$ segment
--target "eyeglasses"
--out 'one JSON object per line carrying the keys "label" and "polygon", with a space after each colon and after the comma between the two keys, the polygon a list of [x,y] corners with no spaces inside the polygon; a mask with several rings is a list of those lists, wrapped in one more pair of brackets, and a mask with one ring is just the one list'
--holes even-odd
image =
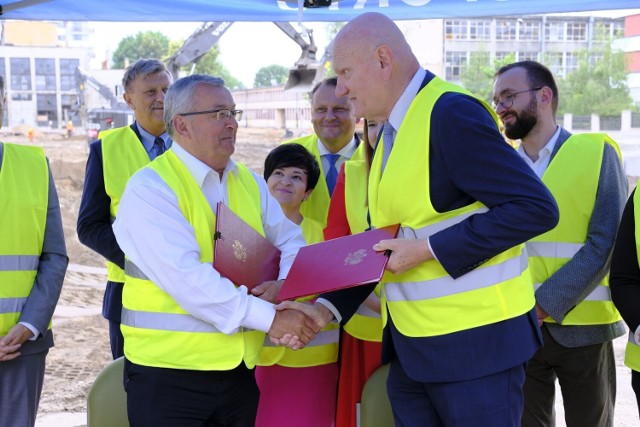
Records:
{"label": "eyeglasses", "polygon": [[231,117],[234,117],[236,121],[240,121],[243,114],[243,110],[216,109],[214,110],[201,111],[184,113],[178,115],[185,116],[197,115],[208,114],[212,114],[218,120],[225,120]]}
{"label": "eyeglasses", "polygon": [[508,109],[512,107],[514,102],[514,98],[519,94],[536,91],[542,89],[542,87],[535,87],[537,88],[532,88],[507,95],[502,99],[498,98],[493,100],[492,104],[493,110],[497,109],[498,105],[501,105],[503,108]]}

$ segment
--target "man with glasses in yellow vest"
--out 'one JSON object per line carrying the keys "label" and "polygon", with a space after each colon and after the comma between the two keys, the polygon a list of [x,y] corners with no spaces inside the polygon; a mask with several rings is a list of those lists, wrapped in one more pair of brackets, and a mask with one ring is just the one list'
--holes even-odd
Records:
{"label": "man with glasses in yellow vest", "polygon": [[[0,142],[0,425],[8,427],[34,426],[45,373],[45,360],[49,350],[54,345],[51,327],[51,321],[61,290],[68,262],[58,198],[52,175],[42,148],[34,146],[25,146]],[[0,75],[0,125],[3,119],[6,102],[3,77]]]}
{"label": "man with glasses in yellow vest", "polygon": [[250,294],[245,286],[237,287],[213,267],[216,205],[222,202],[281,251],[279,279],[285,279],[297,252],[305,243],[300,227],[285,217],[279,204],[271,195],[263,178],[242,164],[233,161],[238,123],[242,115],[221,78],[197,74],[177,80],[166,94],[164,116],[166,128],[174,141],[172,149],[136,173],[127,184],[114,225],[116,238],[127,256],[123,297],[122,329],[125,341],[125,386],[128,396],[128,416],[132,425],[147,426],[165,425],[188,426],[218,425],[254,427],[259,395],[253,372],[266,332],[275,339],[292,332],[308,343],[319,330],[311,320],[295,310],[276,311],[273,303],[282,281],[269,281],[260,297]]}
{"label": "man with glasses in yellow vest", "polygon": [[555,425],[555,380],[558,379],[562,392],[567,426],[612,426],[616,391],[615,361],[612,340],[624,334],[625,328],[612,301],[608,281],[609,264],[617,230],[628,192],[628,186],[617,144],[605,134],[572,134],[555,122],[559,98],[557,87],[550,69],[534,61],[523,61],[504,66],[497,71],[493,92],[495,110],[502,121],[507,138],[522,140],[517,152],[547,186],[557,201],[560,211],[560,222],[555,228],[529,241],[526,245],[535,288],[536,310],[544,343],[527,365],[524,389],[525,404],[522,425],[526,427]]}
{"label": "man with glasses in yellow vest", "polygon": [[113,233],[112,224],[118,212],[119,203],[127,181],[133,173],[150,162],[171,146],[171,140],[166,133],[162,116],[165,94],[173,79],[163,62],[154,59],[140,59],[126,69],[122,81],[125,92],[124,99],[134,113],[135,121],[132,125],[100,132],[100,139],[92,143],[86,167],[85,180],[77,224],[77,230],[79,241],[107,259],[108,280],[104,296],[102,314],[109,322],[109,330],[111,350],[113,359],[123,356],[123,339],[120,328],[122,290],[124,281],[124,255],[117,242]]}

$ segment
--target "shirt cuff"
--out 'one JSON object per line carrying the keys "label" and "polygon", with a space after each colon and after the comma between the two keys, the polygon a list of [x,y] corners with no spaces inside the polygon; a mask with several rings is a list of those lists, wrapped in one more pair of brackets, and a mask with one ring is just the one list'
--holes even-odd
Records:
{"label": "shirt cuff", "polygon": [[316,302],[321,304],[331,311],[334,316],[336,321],[339,323],[342,321],[342,317],[339,312],[333,304],[329,301],[323,298],[317,298]]}
{"label": "shirt cuff", "polygon": [[30,330],[33,334],[33,336],[27,340],[31,341],[35,341],[40,335],[40,333],[37,328],[36,328],[32,325],[30,323],[24,322],[17,322],[20,324],[24,326]]}
{"label": "shirt cuff", "polygon": [[254,296],[250,296],[248,301],[247,314],[242,326],[249,329],[258,330],[267,333],[270,329],[276,314],[275,306],[271,303]]}
{"label": "shirt cuff", "polygon": [[436,261],[440,262],[432,248],[430,242],[430,237],[426,238],[426,243],[429,250]]}

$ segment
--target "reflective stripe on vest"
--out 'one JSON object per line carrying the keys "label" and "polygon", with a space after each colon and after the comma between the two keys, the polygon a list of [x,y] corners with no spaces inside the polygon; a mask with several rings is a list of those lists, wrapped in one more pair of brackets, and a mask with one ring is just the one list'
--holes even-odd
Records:
{"label": "reflective stripe on vest", "polygon": [[[112,225],[117,215],[118,207],[127,182],[136,171],[150,163],[149,156],[140,140],[130,126],[100,132],[103,161],[103,171],[105,190],[110,199],[110,217]],[[107,261],[107,272],[109,281],[123,283],[125,279],[124,271],[114,263]]]}
{"label": "reflective stripe on vest", "polygon": [[[503,321],[522,315],[531,310],[535,303],[532,284],[523,244],[488,259],[481,267],[453,280],[437,260],[427,261],[398,276],[385,271],[382,291],[383,319],[385,323],[387,310],[399,332],[408,337],[426,337],[446,334]],[[368,194],[372,223],[376,228],[400,222],[402,237],[423,239],[474,214],[481,214],[487,209],[479,202],[449,212],[439,213],[431,204],[429,163],[431,112],[438,99],[445,93],[463,93],[471,97],[470,93],[459,87],[435,77],[414,98],[399,129],[383,175],[381,171],[382,156],[380,151],[375,153],[369,177]],[[496,122],[496,135],[498,131],[498,119],[489,106],[479,100]]]}
{"label": "reflective stripe on vest", "polygon": [[121,319],[121,323],[130,327],[168,331],[190,332],[209,333],[218,333],[220,331],[212,325],[187,314],[152,312],[136,311],[123,308]]}
{"label": "reflective stripe on vest", "polygon": [[[123,292],[123,315],[121,328],[125,341],[124,351],[128,359],[135,363],[147,366],[195,370],[227,370],[235,368],[243,361],[250,368],[255,365],[264,336],[264,332],[243,330],[227,335],[218,331],[216,327],[193,317],[180,307],[174,299],[146,277],[131,261],[125,263],[126,271],[126,281]],[[200,251],[200,262],[209,264],[213,263],[213,250],[215,226],[215,215],[184,163],[170,150],[147,166],[155,170],[175,194],[181,211],[193,228]],[[252,173],[243,165],[237,163],[237,171],[228,172],[227,181],[229,207],[246,222],[262,235],[261,202],[259,187]]]}
{"label": "reflective stripe on vest", "polygon": [[[276,346],[272,344],[268,336],[265,337],[263,347],[260,353],[260,358],[256,365],[265,366],[270,366],[276,364],[287,367],[306,367],[317,366],[326,364],[336,362],[338,357],[339,335],[339,324],[331,322],[318,333],[314,339],[302,349],[295,351],[282,346]],[[304,237],[307,244],[313,244],[323,241],[322,227],[317,221],[308,218],[304,218],[301,224]],[[307,301],[315,299],[316,295],[297,299],[296,301]]]}
{"label": "reflective stripe on vest", "polygon": [[[539,242],[532,241],[526,244],[528,255],[532,257],[565,258],[570,259],[585,245],[578,243]],[[600,284],[583,299],[586,301],[612,301],[609,287],[603,284]],[[541,283],[534,283],[534,289],[537,290],[541,285]]]}
{"label": "reflective stripe on vest", "polygon": [[33,255],[0,255],[0,271],[33,271],[38,269],[39,263],[39,256]]}
{"label": "reflective stripe on vest", "polygon": [[[587,240],[591,218],[596,199],[605,144],[609,144],[621,156],[617,144],[605,134],[581,134],[570,136],[560,147],[541,179],[555,197],[560,213],[560,220],[555,228],[532,239],[527,245],[530,266],[534,284],[542,284],[574,257],[582,248]],[[570,310],[562,321],[562,325],[590,325],[609,324],[619,321],[621,318],[611,299],[607,275],[589,295]],[[543,320],[548,323],[556,323],[550,316]]]}
{"label": "reflective stripe on vest", "polygon": [[49,168],[42,148],[4,143],[3,156],[0,171],[0,336],[4,336],[18,321],[22,310],[33,287],[37,272],[45,234],[48,205],[49,183]]}
{"label": "reflective stripe on vest", "polygon": [[301,204],[300,208],[300,212],[304,218],[309,218],[321,223],[322,230],[326,227],[330,198],[325,179],[325,174],[318,146],[318,137],[314,134],[284,142],[287,143],[297,143],[305,147],[309,152],[313,154],[320,166],[321,174],[316,186],[306,201]]}

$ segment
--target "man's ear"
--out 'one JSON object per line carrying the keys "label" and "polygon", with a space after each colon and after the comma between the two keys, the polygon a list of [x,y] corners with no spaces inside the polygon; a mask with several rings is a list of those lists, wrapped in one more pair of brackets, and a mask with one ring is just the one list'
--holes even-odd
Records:
{"label": "man's ear", "polygon": [[133,110],[135,110],[133,104],[132,104],[130,95],[126,92],[124,92],[123,95],[124,100],[129,107]]}
{"label": "man's ear", "polygon": [[173,126],[176,133],[180,135],[189,135],[189,130],[187,124],[187,120],[184,116],[176,115],[172,120]]}
{"label": "man's ear", "polygon": [[392,49],[388,46],[383,44],[379,46],[376,50],[377,61],[378,61],[380,66],[380,70],[384,79],[387,80],[390,78],[391,72],[391,67],[394,61],[394,57]]}
{"label": "man's ear", "polygon": [[541,103],[551,105],[553,100],[553,93],[552,89],[547,86],[543,86],[540,90],[540,99]]}

